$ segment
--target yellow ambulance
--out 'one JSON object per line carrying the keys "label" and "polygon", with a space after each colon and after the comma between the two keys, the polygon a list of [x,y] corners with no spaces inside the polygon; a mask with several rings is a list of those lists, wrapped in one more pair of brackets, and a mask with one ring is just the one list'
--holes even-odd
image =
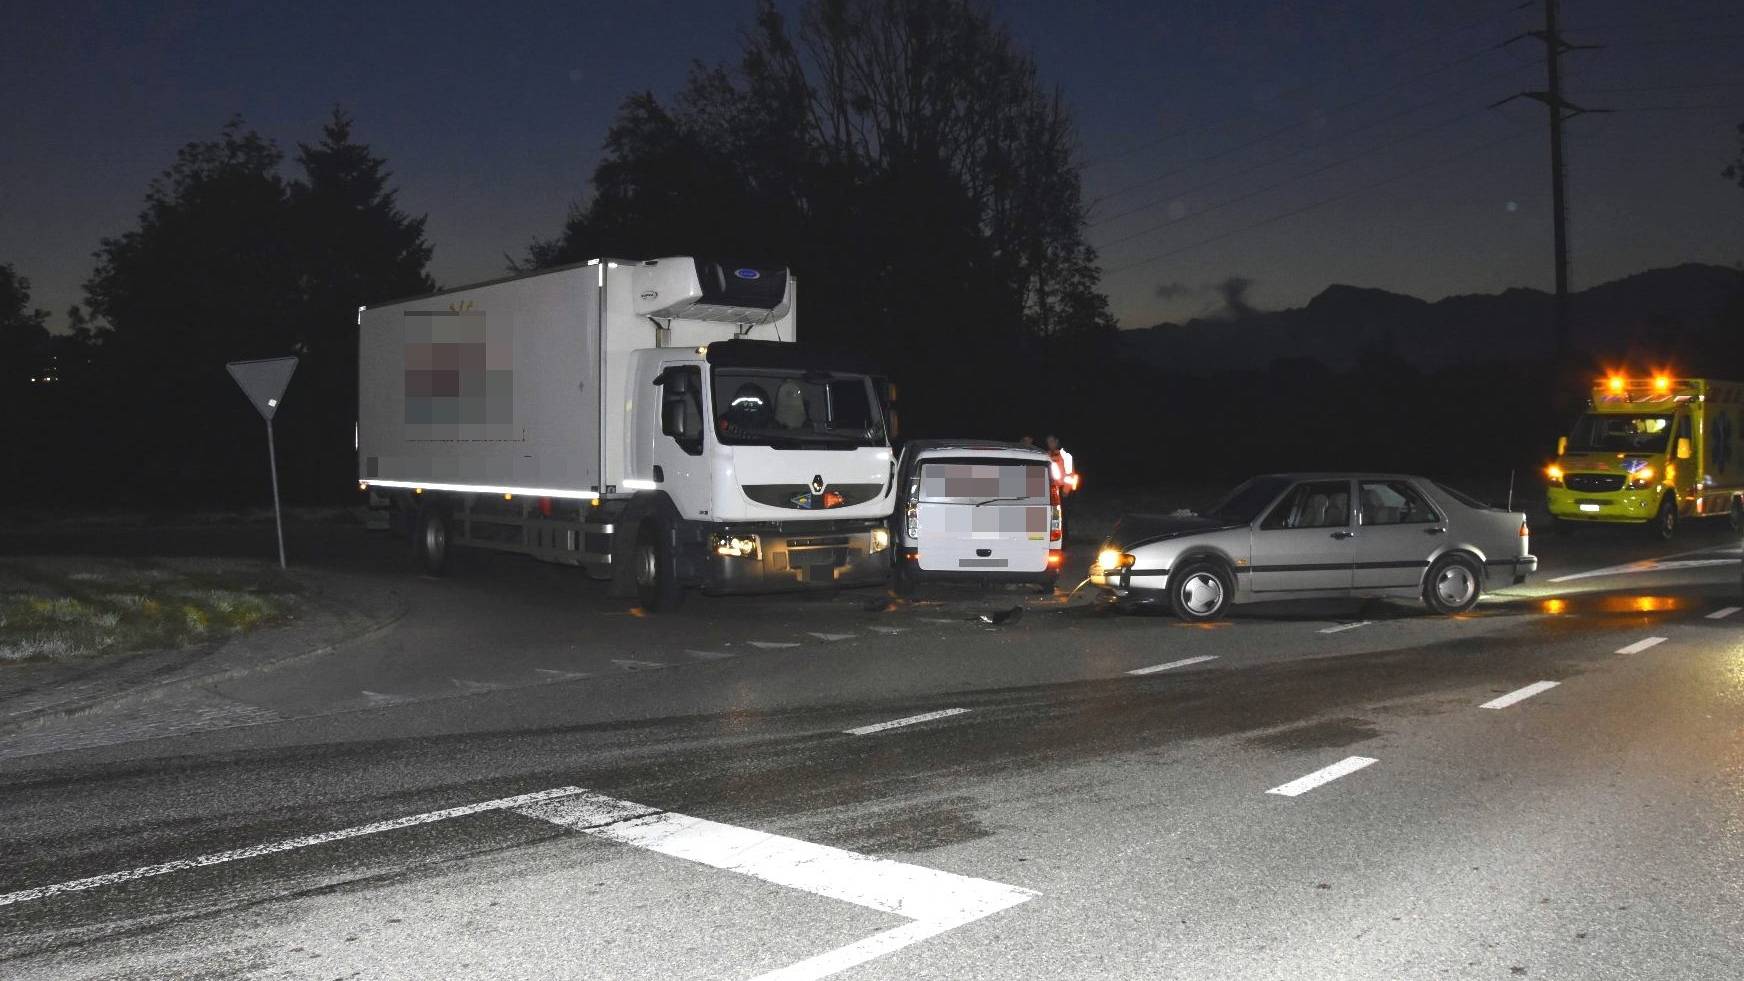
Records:
{"label": "yellow ambulance", "polygon": [[1735,528],[1744,530],[1744,384],[1706,379],[1682,379],[1663,375],[1635,378],[1612,374],[1595,385],[1588,409],[1559,441],[1557,459],[1546,468],[1548,510],[1558,530],[1569,530],[1583,523],[1644,525],[1657,538],[1670,540],[1682,518],[1729,516]]}

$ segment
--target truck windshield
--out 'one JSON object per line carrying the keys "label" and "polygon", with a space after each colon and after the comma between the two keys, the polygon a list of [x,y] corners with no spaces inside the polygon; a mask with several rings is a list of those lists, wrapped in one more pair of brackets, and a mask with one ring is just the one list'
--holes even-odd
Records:
{"label": "truck windshield", "polygon": [[1290,481],[1286,478],[1274,476],[1264,476],[1250,479],[1239,486],[1216,505],[1203,512],[1201,516],[1234,525],[1250,523],[1283,492]]}
{"label": "truck windshield", "polygon": [[1569,450],[1575,452],[1659,453],[1665,451],[1672,429],[1673,416],[1669,414],[1592,413],[1581,416],[1569,438]]}
{"label": "truck windshield", "polygon": [[713,371],[713,395],[716,429],[722,443],[742,445],[883,446],[887,440],[883,419],[867,376],[826,372],[732,368]]}

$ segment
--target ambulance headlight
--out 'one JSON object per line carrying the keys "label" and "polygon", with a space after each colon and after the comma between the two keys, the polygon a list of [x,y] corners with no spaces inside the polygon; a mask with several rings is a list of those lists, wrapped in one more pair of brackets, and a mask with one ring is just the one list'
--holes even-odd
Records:
{"label": "ambulance headlight", "polygon": [[756,558],[760,555],[759,543],[756,536],[738,536],[727,534],[716,534],[713,540],[713,550],[718,556],[740,558]]}
{"label": "ambulance headlight", "polygon": [[1631,473],[1630,480],[1631,486],[1637,488],[1644,488],[1652,485],[1655,475],[1655,469],[1650,466],[1642,466]]}

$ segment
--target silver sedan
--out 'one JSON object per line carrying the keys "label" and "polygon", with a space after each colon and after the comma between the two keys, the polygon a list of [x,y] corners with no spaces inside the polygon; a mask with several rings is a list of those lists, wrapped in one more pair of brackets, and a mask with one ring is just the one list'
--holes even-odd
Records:
{"label": "silver sedan", "polygon": [[1233,603],[1326,597],[1416,597],[1438,613],[1455,614],[1471,609],[1484,589],[1522,582],[1536,570],[1525,514],[1493,508],[1437,482],[1405,474],[1269,474],[1248,480],[1203,514],[1124,515],[1091,568],[1091,583],[1123,601],[1164,601],[1182,619],[1198,621],[1220,618]]}

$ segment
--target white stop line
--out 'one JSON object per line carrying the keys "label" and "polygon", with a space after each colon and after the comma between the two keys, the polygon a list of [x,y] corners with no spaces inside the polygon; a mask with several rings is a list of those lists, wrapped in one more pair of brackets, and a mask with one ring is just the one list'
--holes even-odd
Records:
{"label": "white stop line", "polygon": [[911,922],[757,977],[756,981],[807,981],[822,978],[1030,900],[1039,894],[1024,888],[905,863],[670,812],[572,787],[564,787],[430,812],[4,894],[0,894],[0,906],[277,853],[490,811],[508,811],[601,838],[908,918]]}

